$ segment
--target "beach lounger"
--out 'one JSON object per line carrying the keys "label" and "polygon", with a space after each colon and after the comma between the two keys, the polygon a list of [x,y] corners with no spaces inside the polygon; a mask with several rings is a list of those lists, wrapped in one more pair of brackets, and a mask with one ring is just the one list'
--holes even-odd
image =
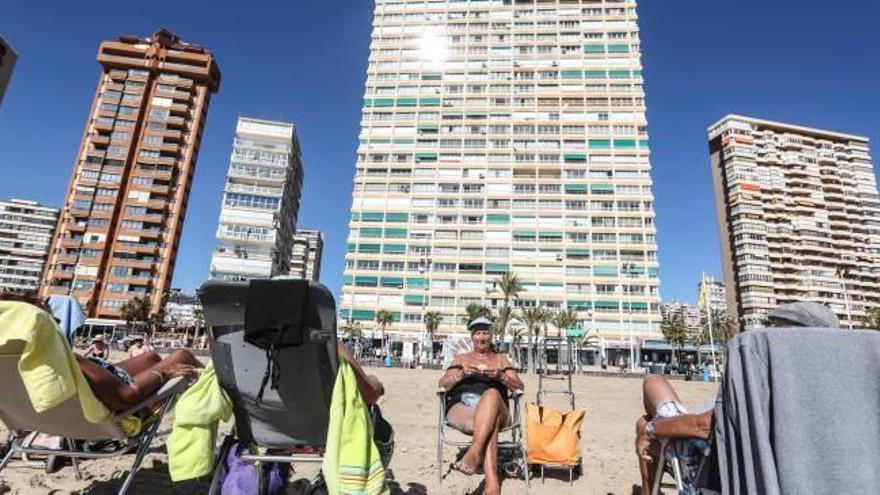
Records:
{"label": "beach lounger", "polygon": [[[22,454],[70,457],[78,478],[82,477],[76,459],[101,459],[112,458],[131,453],[135,454],[131,467],[118,493],[124,494],[129,488],[165,414],[173,404],[175,398],[189,385],[189,381],[179,377],[169,380],[154,394],[136,406],[112,416],[105,422],[93,423],[87,420],[84,414],[79,395],[75,394],[56,407],[40,412],[35,410],[18,369],[19,361],[26,342],[18,340],[10,340],[0,347],[0,376],[5,377],[0,382],[0,419],[10,431],[12,436],[7,452],[0,463],[1,472],[14,456]],[[64,448],[56,450],[28,446],[24,438],[32,430],[64,438]],[[138,415],[142,421],[138,434],[131,436],[127,435],[123,424],[131,415]],[[117,440],[115,447],[94,451],[85,450],[83,441],[98,441]]]}
{"label": "beach lounger", "polygon": [[662,439],[661,444],[662,466],[656,473],[652,490],[653,495],[659,495],[663,478],[665,474],[671,475],[678,493],[709,495],[721,493],[709,487],[717,487],[717,481],[712,480],[717,477],[717,460],[714,456],[713,450],[714,446],[713,437],[708,440],[698,439]]}
{"label": "beach lounger", "polygon": [[[321,284],[300,280],[275,280],[246,282],[208,281],[199,289],[198,294],[203,306],[208,330],[212,338],[211,353],[219,383],[232,402],[235,419],[234,438],[241,444],[251,448],[251,453],[243,454],[241,459],[248,462],[321,463],[328,427],[331,401],[338,367],[337,354],[335,304],[331,293]],[[303,330],[302,343],[277,349],[277,370],[267,369],[267,351],[245,340],[245,329],[250,325],[298,326],[301,322]],[[211,493],[218,493],[222,465],[232,441],[227,437],[215,463]],[[271,382],[264,386],[264,378],[269,371],[278,375],[273,389]],[[304,301],[300,307],[295,304],[296,300]]]}
{"label": "beach lounger", "polygon": [[[522,390],[513,390],[508,393],[508,404],[512,404],[510,424],[499,431],[498,449],[499,453],[499,467],[508,466],[504,470],[506,474],[515,476],[518,472],[522,474],[527,487],[529,486],[529,470],[527,465],[521,414],[521,399],[524,393]],[[439,387],[436,392],[438,399],[438,411],[437,462],[437,477],[438,485],[442,485],[444,472],[443,454],[445,445],[455,447],[460,451],[469,447],[471,442],[469,438],[473,432],[461,429],[447,421],[446,417],[447,403],[451,398],[447,390]],[[459,437],[454,439],[452,435]]]}

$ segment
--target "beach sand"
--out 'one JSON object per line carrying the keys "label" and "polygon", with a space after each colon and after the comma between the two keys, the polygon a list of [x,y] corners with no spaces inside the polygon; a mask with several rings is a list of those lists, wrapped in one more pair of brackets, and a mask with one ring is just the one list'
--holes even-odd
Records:
{"label": "beach sand", "polygon": [[[534,478],[529,489],[521,479],[504,480],[503,493],[552,495],[573,494],[630,494],[639,482],[638,467],[633,453],[634,423],[641,413],[641,380],[633,378],[593,376],[573,378],[577,407],[587,410],[582,429],[581,450],[585,460],[585,475],[569,486],[566,472],[545,479]],[[448,473],[441,487],[436,481],[436,445],[437,399],[435,393],[440,371],[373,368],[366,368],[385,382],[386,394],[380,402],[383,413],[396,430],[396,448],[391,466],[394,477],[391,486],[394,493],[464,494],[473,492],[480,484],[481,476],[468,477],[455,471]],[[126,456],[112,460],[80,461],[85,480],[76,480],[72,468],[67,467],[52,475],[45,475],[42,469],[10,466],[0,474],[0,494],[63,494],[68,493],[105,494],[116,493],[133,457]],[[204,487],[196,482],[173,485],[168,476],[164,444],[172,422],[167,418],[129,493],[138,494],[196,494]],[[711,402],[717,386],[709,383],[674,381],[674,385],[686,406],[694,407]],[[525,400],[534,401],[538,378],[527,375]],[[316,471],[314,467],[297,468],[294,479],[309,477]],[[443,467],[446,472],[456,453],[452,447],[446,447]],[[6,438],[6,430],[0,424],[0,438]]]}

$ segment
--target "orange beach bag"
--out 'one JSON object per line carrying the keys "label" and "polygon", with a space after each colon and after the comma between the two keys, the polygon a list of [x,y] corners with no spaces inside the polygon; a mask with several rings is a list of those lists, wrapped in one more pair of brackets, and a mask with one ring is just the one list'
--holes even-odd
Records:
{"label": "orange beach bag", "polygon": [[580,430],[585,414],[585,410],[573,410],[564,414],[556,410],[546,407],[541,407],[532,403],[526,404],[527,422],[528,464],[576,465],[580,460]]}

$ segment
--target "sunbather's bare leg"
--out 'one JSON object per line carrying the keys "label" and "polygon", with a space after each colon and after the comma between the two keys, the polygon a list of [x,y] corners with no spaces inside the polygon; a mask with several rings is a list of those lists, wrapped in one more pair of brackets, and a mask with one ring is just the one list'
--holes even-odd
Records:
{"label": "sunbather's bare leg", "polygon": [[115,365],[125,370],[132,376],[134,376],[161,362],[162,358],[157,353],[150,351],[143,354],[115,363]]}
{"label": "sunbather's bare leg", "polygon": [[646,414],[649,418],[653,418],[657,407],[664,402],[672,400],[680,401],[679,397],[668,381],[661,375],[648,375],[643,382],[643,402]]}
{"label": "sunbather's bare leg", "polygon": [[482,464],[488,443],[493,433],[497,433],[499,426],[507,421],[508,413],[499,390],[488,388],[481,396],[474,413],[474,425],[471,445],[461,460],[456,463],[456,469],[469,474],[474,473]]}
{"label": "sunbather's bare leg", "polygon": [[499,431],[502,427],[503,423],[499,422],[493,432],[487,445],[483,467],[485,475],[484,495],[498,495],[501,491],[500,480],[498,476],[497,462],[498,458],[498,441]]}
{"label": "sunbather's bare leg", "polygon": [[[653,443],[648,449],[647,453],[651,456],[651,460],[640,457],[638,459],[639,467],[641,478],[641,495],[650,495],[652,491],[654,479],[659,460],[659,451]],[[636,428],[636,438],[643,436],[647,421],[644,416],[637,421]]]}
{"label": "sunbather's bare leg", "polygon": [[446,416],[447,421],[458,428],[463,430],[472,432],[474,428],[474,416],[475,410],[460,403],[457,403],[451,406]]}

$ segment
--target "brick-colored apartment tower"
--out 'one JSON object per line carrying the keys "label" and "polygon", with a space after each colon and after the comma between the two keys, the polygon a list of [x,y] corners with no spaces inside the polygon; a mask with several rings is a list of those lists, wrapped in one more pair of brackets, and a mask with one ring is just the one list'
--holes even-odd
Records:
{"label": "brick-colored apartment tower", "polygon": [[185,42],[169,31],[162,29],[147,37],[125,36],[101,43],[97,58],[102,70],[41,286],[41,295],[72,294],[80,301],[89,317],[116,319],[124,302],[138,296],[149,296],[155,309],[169,290],[211,93],[217,92],[220,82],[220,72],[212,53],[197,45]]}

